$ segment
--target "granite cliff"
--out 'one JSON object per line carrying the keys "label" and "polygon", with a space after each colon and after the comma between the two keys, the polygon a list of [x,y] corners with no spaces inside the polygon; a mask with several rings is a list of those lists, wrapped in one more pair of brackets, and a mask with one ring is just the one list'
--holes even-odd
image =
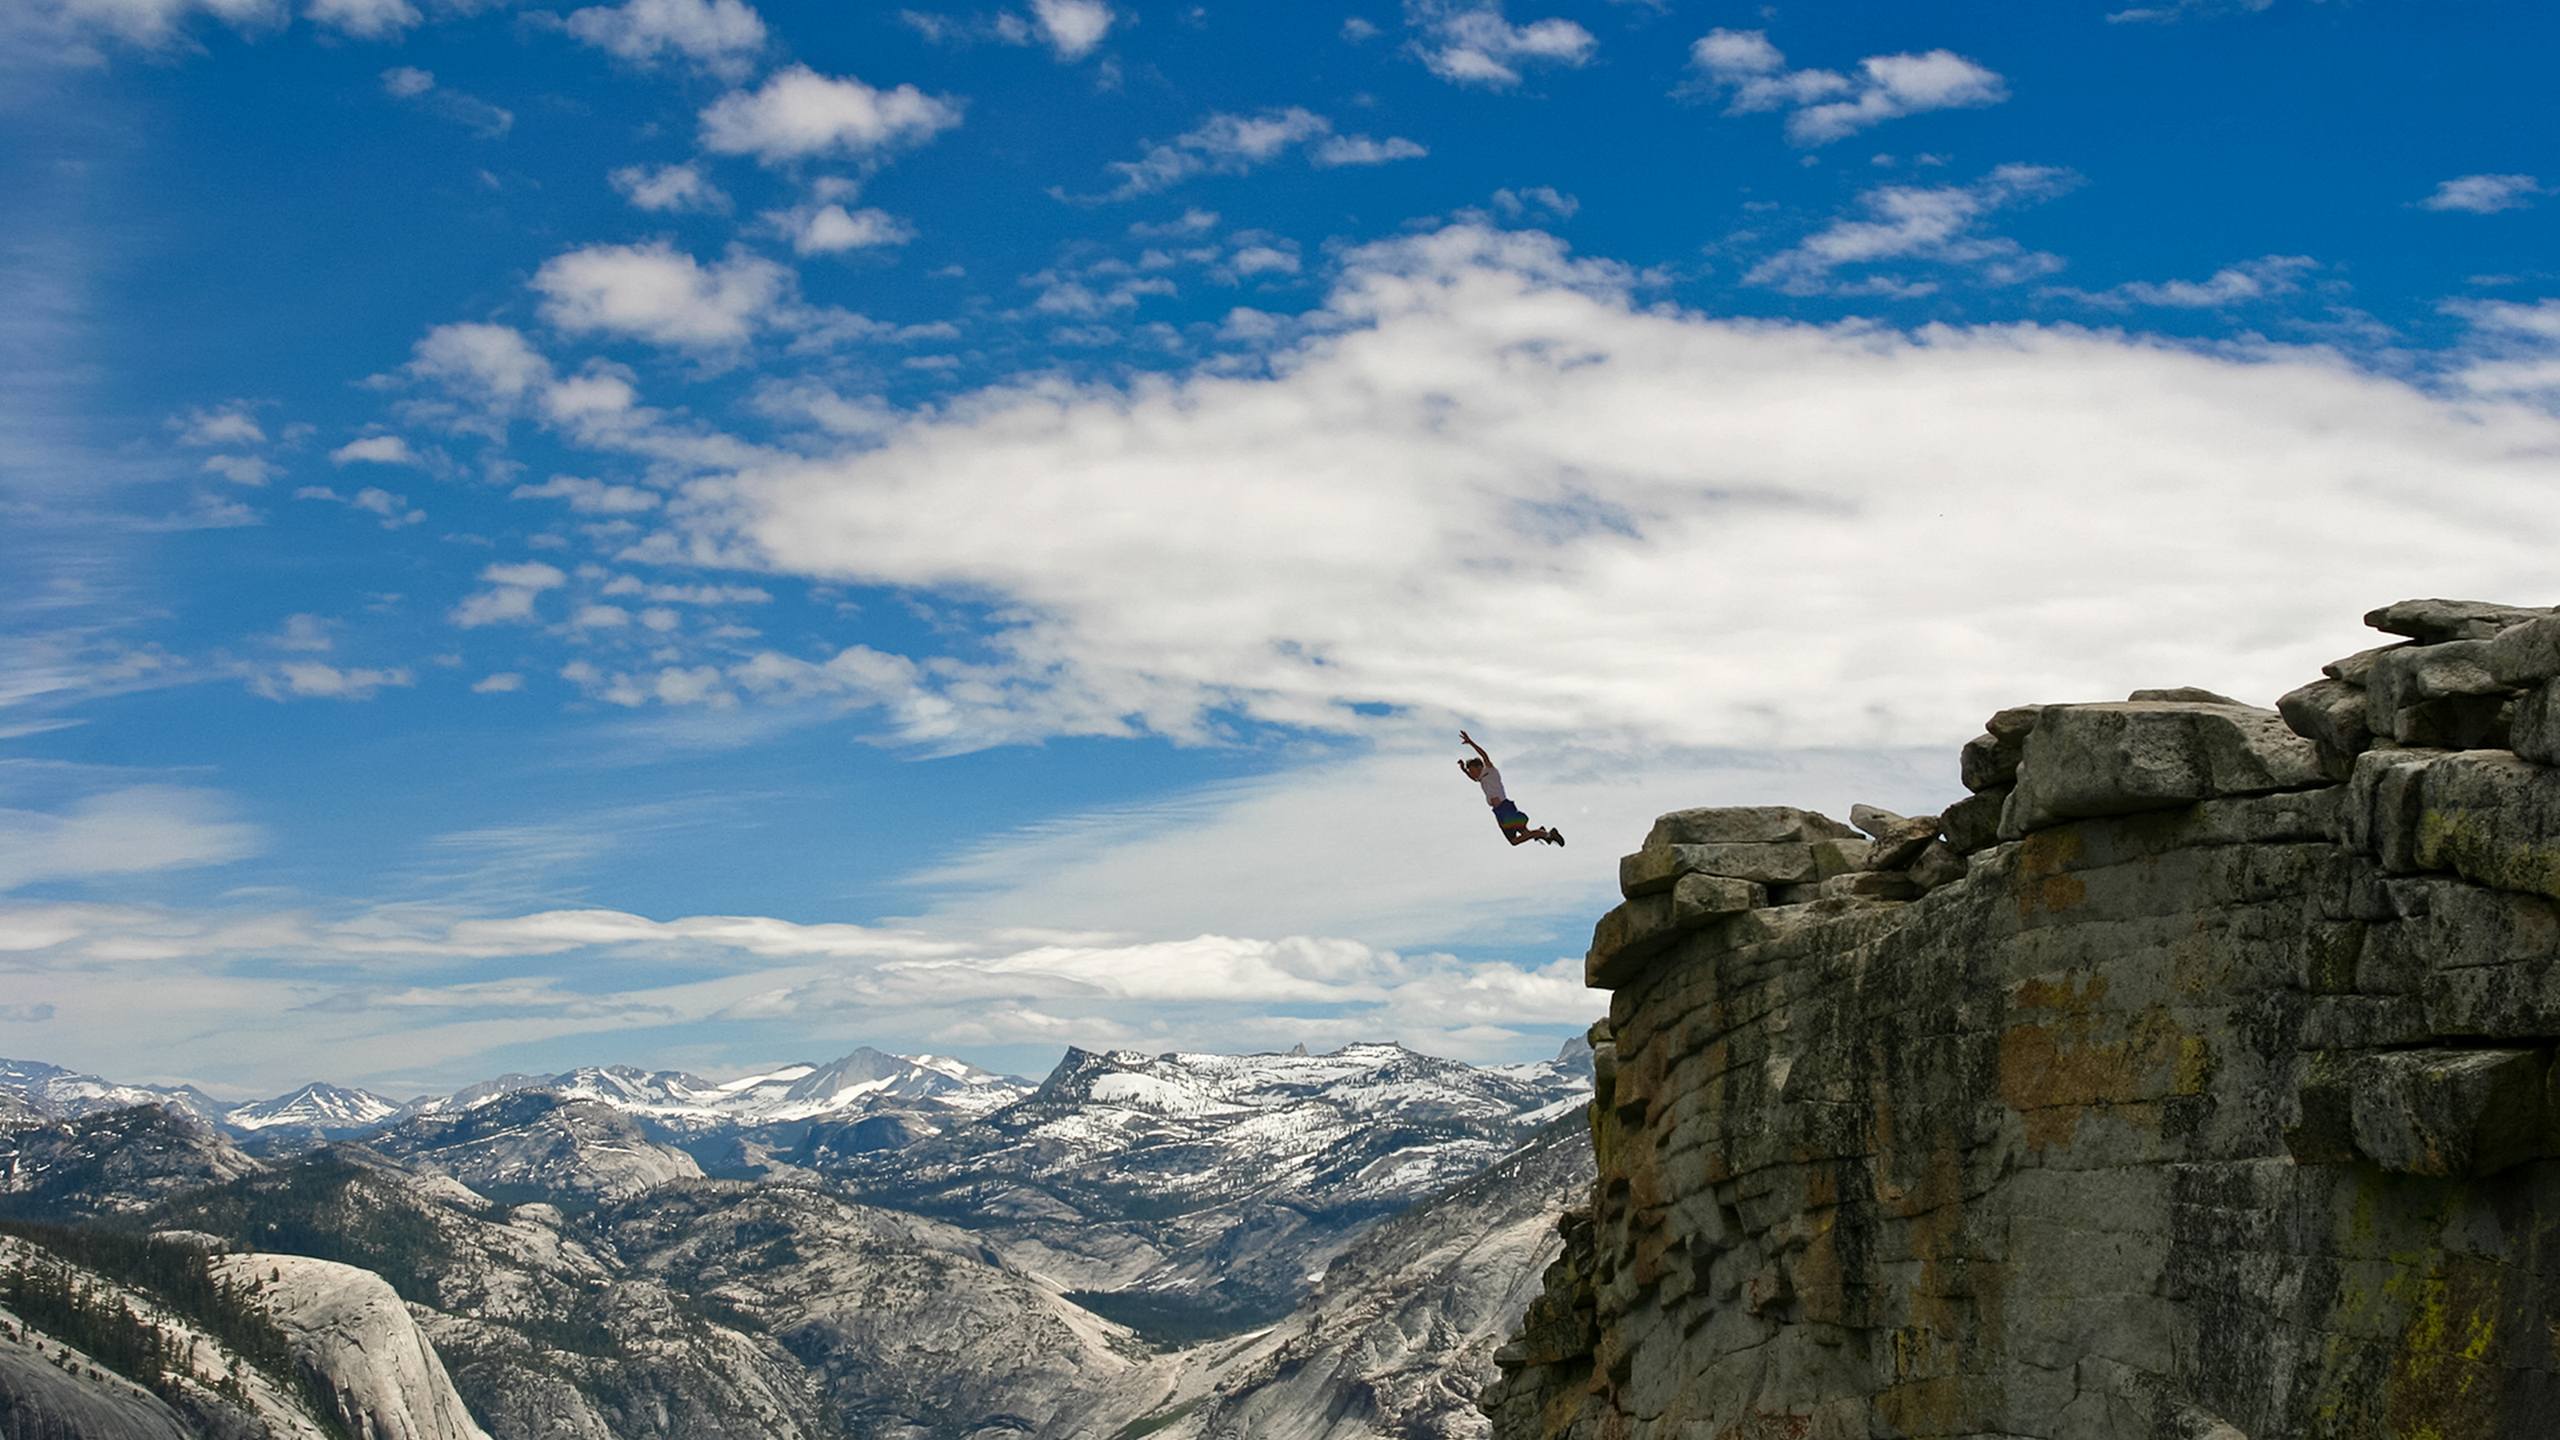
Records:
{"label": "granite cliff", "polygon": [[2560,614],[2470,602],[2408,601],[2366,617],[2398,642],[2345,659],[2268,711],[2193,689],[2001,711],[1961,755],[1967,798],[1936,818],[1853,810],[1857,829],[1796,809],[1704,809],[1665,814],[1620,871],[1626,901],[1597,925],[1586,979],[1613,995],[1596,1040],[1595,1183],[1483,1402],[1503,1440],[1841,1440],[1889,1436],[2242,1440],[2382,1436],[2469,1440],[2560,1432]]}

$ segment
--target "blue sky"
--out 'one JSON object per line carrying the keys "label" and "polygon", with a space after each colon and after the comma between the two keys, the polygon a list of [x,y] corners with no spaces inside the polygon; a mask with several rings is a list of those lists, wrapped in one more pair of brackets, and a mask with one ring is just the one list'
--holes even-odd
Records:
{"label": "blue sky", "polygon": [[[562,5],[376,0],[34,0],[0,31],[0,1052],[247,1094],[322,1076],[406,1093],[511,1070],[622,1060],[723,1072],[870,1043],[1036,1073],[1066,1044],[1237,1049],[1386,1037],[1484,1061],[1542,1055],[1601,1008],[1578,984],[1581,942],[1653,812],[1726,800],[1931,809],[1955,797],[1952,749],[1997,705],[2197,682],[2266,702],[2360,642],[2354,615],[2408,593],[2546,601],[2560,458],[2560,175],[2542,70],[2560,35],[2548,6],[2287,0],[2019,7],[1544,4],[850,6],[687,0]],[[1525,808],[1575,843],[1506,851],[1451,762],[1462,723],[1493,747]]]}

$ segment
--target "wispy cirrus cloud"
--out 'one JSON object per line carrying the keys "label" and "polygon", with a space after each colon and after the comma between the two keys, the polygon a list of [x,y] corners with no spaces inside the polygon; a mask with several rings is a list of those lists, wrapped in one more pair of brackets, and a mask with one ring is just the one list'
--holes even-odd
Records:
{"label": "wispy cirrus cloud", "polygon": [[2258,302],[2299,292],[2306,277],[2320,268],[2317,261],[2307,256],[2268,255],[2221,268],[2202,280],[2129,281],[2098,292],[2050,286],[2043,293],[2113,309],[2143,308],[2211,309]]}
{"label": "wispy cirrus cloud", "polygon": [[[2076,173],[2057,167],[2010,163],[1967,185],[1927,187],[1895,185],[1872,188],[1859,196],[1860,217],[1838,220],[1748,270],[1745,280],[1798,293],[1835,292],[1910,295],[1931,293],[1937,282],[1876,272],[1870,268],[1889,262],[1922,262],[1939,267],[1956,267],[1993,284],[2018,283],[2060,270],[2061,259],[1984,231],[1984,221],[2001,210],[2048,199],[2073,189],[2080,181]],[[1856,279],[1841,278],[1849,270],[1869,271]]]}
{"label": "wispy cirrus cloud", "polygon": [[1244,174],[1304,146],[1309,163],[1319,168],[1375,165],[1427,155],[1425,147],[1404,138],[1337,134],[1328,118],[1298,106],[1268,109],[1248,114],[1217,112],[1174,139],[1150,145],[1137,159],[1112,162],[1105,168],[1118,177],[1118,184],[1097,196],[1071,197],[1058,190],[1059,198],[1079,198],[1095,202],[1123,200],[1162,191],[1204,174]]}
{"label": "wispy cirrus cloud", "polygon": [[439,83],[431,71],[411,66],[400,66],[382,71],[381,82],[385,93],[462,127],[485,139],[500,139],[512,128],[515,117],[511,111],[473,95]]}

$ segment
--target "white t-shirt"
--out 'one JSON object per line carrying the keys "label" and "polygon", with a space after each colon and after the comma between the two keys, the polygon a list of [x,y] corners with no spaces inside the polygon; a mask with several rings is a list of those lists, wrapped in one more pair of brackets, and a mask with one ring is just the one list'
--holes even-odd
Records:
{"label": "white t-shirt", "polygon": [[1507,798],[1498,769],[1488,762],[1484,766],[1478,780],[1489,806],[1499,805]]}

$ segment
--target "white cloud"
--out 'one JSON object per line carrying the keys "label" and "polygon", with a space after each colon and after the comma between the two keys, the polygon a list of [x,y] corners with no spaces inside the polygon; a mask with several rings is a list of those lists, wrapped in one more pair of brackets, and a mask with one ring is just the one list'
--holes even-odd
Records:
{"label": "white cloud", "polygon": [[1106,168],[1120,177],[1120,183],[1100,199],[1118,200],[1162,190],[1204,173],[1239,174],[1272,160],[1289,149],[1331,132],[1330,121],[1301,107],[1285,107],[1249,114],[1213,113],[1189,131],[1168,142],[1151,145],[1138,160],[1110,162]]}
{"label": "white cloud", "polygon": [[[1349,733],[1451,725],[1640,754],[1670,746],[1797,747],[1958,740],[2005,703],[2117,696],[2138,685],[2191,683],[2266,701],[2359,643],[2353,616],[2393,595],[2537,593],[2553,538],[2546,465],[2560,422],[2516,408],[2460,404],[2312,351],[2206,352],[2143,337],[2024,325],[1918,331],[1734,321],[1639,306],[1622,269],[1569,258],[1551,237],[1459,226],[1350,254],[1335,295],[1261,371],[1081,385],[1046,378],[960,398],[838,457],[789,461],[690,487],[687,519],[707,545],[749,548],[780,574],[983,598],[1004,616],[974,663],[853,648],[822,664],[771,653],[730,669],[740,693],[870,705],[888,731],[936,748],[1072,733],[1215,739],[1231,718]],[[2412,472],[2438,477],[2422,494],[2390,480]]]}
{"label": "white cloud", "polygon": [[912,226],[882,210],[870,207],[848,212],[842,205],[830,204],[799,211],[777,212],[768,218],[790,237],[795,253],[803,255],[835,254],[860,249],[891,247],[905,244],[915,236]]}
{"label": "white cloud", "polygon": [[423,522],[427,517],[423,510],[411,507],[405,497],[376,487],[365,487],[350,495],[343,495],[327,486],[305,486],[295,490],[294,499],[342,504],[376,515],[385,529],[396,529]]}
{"label": "white cloud", "polygon": [[1112,9],[1100,0],[1032,0],[1033,17],[1042,36],[1060,61],[1080,60],[1097,48],[1111,27],[1115,18]]}
{"label": "white cloud", "polygon": [[308,0],[304,13],[309,20],[356,38],[371,40],[396,39],[406,30],[422,23],[422,14],[406,0]]}
{"label": "white cloud", "polygon": [[2059,258],[2026,250],[2010,239],[1980,234],[1979,223],[1997,210],[2062,194],[2078,182],[2075,174],[2055,167],[2003,165],[1971,185],[1936,187],[1888,186],[1865,191],[1859,199],[1869,218],[1838,221],[1746,272],[1746,280],[1804,294],[1840,285],[1833,277],[1842,269],[1901,259],[1968,267],[1993,283],[2013,283],[2060,269]]}
{"label": "white cloud", "polygon": [[634,486],[610,483],[582,477],[558,475],[540,484],[516,487],[510,494],[514,499],[558,499],[567,501],[573,510],[582,514],[613,515],[639,514],[658,508],[662,498],[655,492]]}
{"label": "white cloud", "polygon": [[634,576],[616,576],[602,587],[602,593],[609,596],[633,596],[655,603],[705,605],[770,603],[773,597],[767,590],[753,586],[710,584],[688,585],[642,582]]}
{"label": "white cloud", "polygon": [[531,286],[545,296],[543,315],[555,327],[573,333],[608,333],[675,347],[723,347],[745,342],[791,292],[791,274],[785,267],[738,249],[708,267],[662,241],[636,245],[598,245],[553,256],[534,275]]}
{"label": "white cloud", "polygon": [[512,112],[466,92],[439,85],[431,71],[405,66],[383,70],[381,79],[386,95],[413,103],[488,140],[502,137],[511,129],[514,118]]}
{"label": "white cloud", "polygon": [[408,373],[443,384],[474,401],[510,409],[530,392],[551,381],[551,364],[514,328],[486,323],[456,323],[435,326],[414,347]]}
{"label": "white cloud", "polygon": [[635,208],[654,213],[677,212],[720,213],[729,209],[729,197],[706,177],[699,166],[689,163],[649,167],[636,165],[617,168],[609,176],[610,182]]}
{"label": "white cloud", "polygon": [[2270,255],[2221,269],[2203,281],[2129,282],[2098,292],[2058,289],[2048,292],[2111,308],[2146,306],[2169,308],[2215,308],[2258,301],[2299,291],[2303,277],[2319,267],[2310,257]]}
{"label": "white cloud", "polygon": [[263,486],[283,472],[281,467],[263,458],[238,455],[217,455],[205,457],[201,469],[243,486]]}
{"label": "white cloud", "polygon": [[226,802],[210,792],[162,786],[136,786],[87,797],[58,813],[0,807],[0,893],[42,882],[78,881],[224,863],[253,854],[264,847],[258,827],[230,819]]}
{"label": "white cloud", "polygon": [[2466,321],[2474,331],[2452,379],[2467,391],[2481,396],[2527,401],[2560,411],[2560,300],[2546,299],[2536,303],[2459,301],[2443,308]]}
{"label": "white cloud", "polygon": [[402,436],[389,434],[378,434],[351,441],[330,452],[329,458],[334,465],[342,466],[352,463],[366,463],[413,466],[420,464],[420,459]]}
{"label": "white cloud", "polygon": [[1310,163],[1320,168],[1351,166],[1372,166],[1400,160],[1426,157],[1429,151],[1419,143],[1400,137],[1389,137],[1383,140],[1364,135],[1333,135],[1318,143],[1310,153]]}
{"label": "white cloud", "polygon": [[618,606],[607,604],[588,604],[578,608],[572,615],[569,623],[574,630],[627,628],[631,620],[629,612]]}
{"label": "white cloud", "polygon": [[1563,18],[1546,18],[1520,26],[1508,21],[1499,0],[1406,0],[1407,19],[1417,32],[1412,48],[1434,75],[1451,82],[1507,89],[1520,83],[1523,63],[1544,63],[1576,68],[1588,62],[1597,42],[1586,28]]}
{"label": "white cloud", "polygon": [[512,693],[522,690],[524,682],[522,675],[514,672],[497,672],[484,677],[471,686],[472,693],[481,694]]}
{"label": "white cloud", "polygon": [[302,653],[324,653],[334,648],[333,622],[314,614],[298,613],[288,617],[282,630],[269,642],[278,648]]}
{"label": "white cloud", "polygon": [[1268,274],[1296,275],[1300,269],[1300,260],[1291,251],[1257,243],[1240,248],[1227,261],[1228,268],[1237,276]]}
{"label": "white cloud", "polygon": [[883,91],[852,77],[829,77],[800,64],[772,74],[758,91],[732,91],[701,112],[702,144],[713,153],[752,155],[768,166],[832,155],[869,156],[899,145],[921,143],[961,122],[958,102],[928,95],[909,83]]}
{"label": "white cloud", "polygon": [[92,65],[103,60],[91,42],[102,36],[147,49],[167,49],[186,43],[185,28],[197,15],[208,15],[245,33],[280,27],[287,21],[282,0],[22,0],[20,13],[0,18],[0,36],[31,45],[42,58]]}
{"label": "white cloud", "polygon": [[488,587],[467,597],[450,612],[453,623],[466,629],[492,624],[528,622],[534,618],[537,599],[542,592],[565,585],[568,576],[554,566],[538,562],[492,564],[484,568],[480,577]]}
{"label": "white cloud", "polygon": [[250,688],[268,699],[313,698],[369,700],[385,687],[406,687],[414,684],[412,673],[405,667],[374,669],[343,669],[319,661],[288,662],[253,676]]}
{"label": "white cloud", "polygon": [[267,439],[264,429],[251,412],[249,402],[235,401],[223,405],[192,410],[171,420],[170,424],[177,432],[179,443],[195,447],[261,444]]}
{"label": "white cloud", "polygon": [[573,37],[626,61],[646,65],[678,56],[702,71],[733,81],[746,77],[767,42],[767,28],[755,10],[741,0],[628,0],[619,6],[597,6],[576,10],[563,23]]}
{"label": "white cloud", "polygon": [[1797,144],[1821,146],[1889,119],[1940,109],[1981,107],[2006,101],[2009,92],[2001,75],[1946,49],[1872,56],[1860,61],[1854,76],[1818,69],[1788,70],[1783,54],[1762,32],[1718,29],[1694,42],[1689,63],[1708,89],[1728,95],[1728,114],[1789,109],[1788,137]]}
{"label": "white cloud", "polygon": [[2487,214],[2528,206],[2533,198],[2546,192],[2534,176],[2522,174],[2473,174],[2442,181],[2431,195],[2419,202],[2422,209]]}
{"label": "white cloud", "polygon": [[1492,197],[1496,210],[1508,218],[1519,219],[1536,209],[1559,219],[1570,219],[1579,211],[1580,203],[1577,199],[1550,186],[1497,189]]}

